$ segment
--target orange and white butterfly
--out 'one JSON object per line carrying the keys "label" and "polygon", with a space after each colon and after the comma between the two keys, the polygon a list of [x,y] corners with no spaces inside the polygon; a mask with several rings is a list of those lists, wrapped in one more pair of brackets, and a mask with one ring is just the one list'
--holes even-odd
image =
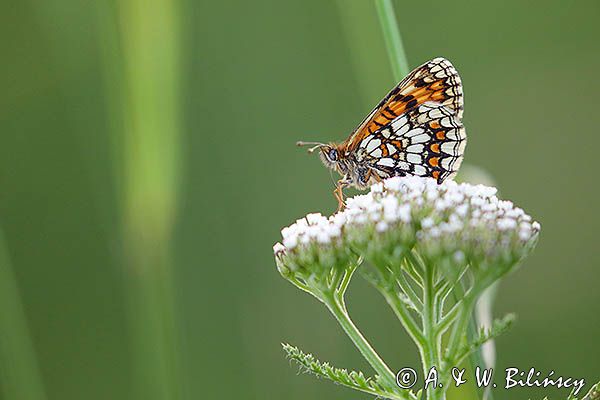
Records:
{"label": "orange and white butterfly", "polygon": [[316,143],[298,142],[298,145],[316,145],[308,151],[319,150],[321,159],[326,166],[338,172],[342,177],[338,182],[334,193],[339,204],[339,209],[343,208],[343,187],[350,186],[363,189],[387,177],[412,175],[435,178],[439,183],[455,176],[462,161],[466,142],[466,133],[461,120],[463,112],[463,91],[460,78],[457,71],[449,61],[443,58],[436,58],[415,69],[390,91],[343,143]]}

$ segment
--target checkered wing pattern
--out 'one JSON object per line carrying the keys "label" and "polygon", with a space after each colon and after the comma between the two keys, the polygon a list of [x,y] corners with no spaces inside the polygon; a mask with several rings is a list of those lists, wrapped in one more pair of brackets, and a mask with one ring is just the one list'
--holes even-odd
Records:
{"label": "checkered wing pattern", "polygon": [[451,113],[457,121],[461,121],[463,110],[463,94],[461,81],[457,71],[449,61],[443,58],[436,58],[422,65],[414,70],[386,95],[382,101],[375,108],[340,146],[347,153],[351,153],[369,136],[380,130],[402,115],[416,109],[426,102],[434,102],[444,106],[447,111]]}
{"label": "checkered wing pattern", "polygon": [[410,175],[432,177],[441,183],[444,179],[451,178],[455,175],[462,161],[466,142],[466,133],[456,110],[443,103],[431,102],[426,102],[393,119],[363,139],[359,144],[356,153],[362,163],[367,165],[381,178]]}

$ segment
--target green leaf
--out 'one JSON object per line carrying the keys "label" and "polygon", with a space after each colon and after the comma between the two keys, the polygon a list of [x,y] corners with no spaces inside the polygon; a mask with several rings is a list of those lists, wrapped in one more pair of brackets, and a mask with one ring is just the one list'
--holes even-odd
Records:
{"label": "green leaf", "polygon": [[494,339],[509,330],[512,326],[516,318],[515,314],[510,313],[503,317],[504,318],[494,320],[490,329],[481,329],[476,337],[459,351],[455,362],[458,363],[462,362],[466,357],[479,348],[488,341]]}
{"label": "green leaf", "polygon": [[[600,382],[599,382],[594,385],[582,399],[583,400],[600,400]],[[570,395],[568,400],[572,400],[570,399],[576,400],[575,398]]]}
{"label": "green leaf", "polygon": [[317,359],[311,354],[307,354],[296,347],[282,342],[282,346],[289,359],[294,361],[299,364],[302,370],[330,380],[341,385],[385,399],[400,400],[409,400],[408,391],[406,396],[398,393],[393,393],[386,389],[380,381],[379,376],[371,377],[365,376],[362,372],[358,371],[342,369],[333,367],[327,362],[322,362]]}
{"label": "green leaf", "polygon": [[[592,386],[592,387],[588,392],[581,400],[600,400],[600,382],[599,382]],[[567,398],[567,400],[579,400],[579,398],[575,397],[574,392],[575,389],[573,389]],[[550,400],[546,397],[545,396],[543,400]]]}

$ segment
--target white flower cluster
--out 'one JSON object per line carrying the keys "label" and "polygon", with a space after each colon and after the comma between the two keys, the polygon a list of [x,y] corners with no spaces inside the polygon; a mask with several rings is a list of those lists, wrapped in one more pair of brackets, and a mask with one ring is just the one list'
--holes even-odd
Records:
{"label": "white flower cluster", "polygon": [[318,213],[311,213],[300,219],[290,226],[282,229],[283,246],[288,249],[292,249],[299,245],[304,245],[308,244],[312,241],[322,244],[326,244],[341,236],[343,227],[346,220],[344,213],[338,213],[328,218]]}
{"label": "white flower cluster", "polygon": [[327,218],[319,214],[310,214],[282,230],[282,242],[273,246],[277,256],[298,252],[307,247],[318,246],[322,248],[340,247],[355,241],[372,244],[381,241],[389,240],[391,234],[396,241],[400,232],[422,250],[436,253],[453,254],[457,257],[476,253],[484,256],[498,251],[519,249],[536,236],[541,226],[521,209],[514,206],[512,202],[499,200],[493,187],[448,181],[438,184],[434,179],[417,177],[394,177],[372,186],[369,193],[347,199],[347,208]]}

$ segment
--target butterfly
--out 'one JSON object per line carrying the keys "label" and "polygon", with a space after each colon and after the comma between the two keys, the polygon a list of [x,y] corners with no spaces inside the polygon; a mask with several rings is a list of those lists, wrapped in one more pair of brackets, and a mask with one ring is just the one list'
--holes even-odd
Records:
{"label": "butterfly", "polygon": [[460,77],[452,64],[444,58],[436,58],[416,68],[391,90],[345,141],[340,143],[298,142],[297,145],[314,145],[309,149],[310,153],[318,149],[322,161],[325,166],[338,172],[342,177],[337,183],[334,194],[338,202],[338,211],[344,207],[343,187],[352,186],[362,190],[385,178],[410,175],[434,178],[440,183],[455,176],[462,162],[466,143],[466,133],[461,120],[463,113],[463,91]]}

